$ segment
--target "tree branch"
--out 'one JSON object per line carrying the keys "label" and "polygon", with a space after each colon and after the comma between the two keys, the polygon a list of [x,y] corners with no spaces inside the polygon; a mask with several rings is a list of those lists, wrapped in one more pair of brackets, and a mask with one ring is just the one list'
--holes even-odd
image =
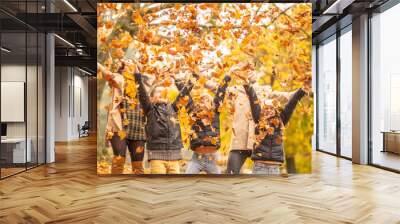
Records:
{"label": "tree branch", "polygon": [[[281,9],[281,11],[283,14],[284,15],[290,20],[294,23],[296,24],[296,21],[290,16],[286,13],[288,10],[284,10],[283,12]],[[311,37],[303,28],[299,27],[297,28],[302,31],[303,34],[307,36],[307,38],[311,39]],[[291,7],[289,8],[291,9],[295,7],[293,6]],[[275,4],[272,5],[276,6]]]}

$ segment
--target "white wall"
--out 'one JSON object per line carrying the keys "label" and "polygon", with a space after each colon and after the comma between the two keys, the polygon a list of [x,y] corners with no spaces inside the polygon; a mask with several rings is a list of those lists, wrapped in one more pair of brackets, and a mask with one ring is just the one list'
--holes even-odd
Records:
{"label": "white wall", "polygon": [[68,108],[69,110],[69,103],[68,105],[69,97],[68,95],[69,91],[70,78],[68,74],[69,70],[67,67],[56,67],[55,70],[55,141],[64,141],[68,140],[69,126],[68,121],[69,113]]}
{"label": "white wall", "polygon": [[69,67],[56,67],[56,80],[55,87],[56,85],[55,98],[55,141],[67,141],[79,138],[78,125],[83,125],[88,119],[88,78],[84,76],[84,74],[75,68]]}

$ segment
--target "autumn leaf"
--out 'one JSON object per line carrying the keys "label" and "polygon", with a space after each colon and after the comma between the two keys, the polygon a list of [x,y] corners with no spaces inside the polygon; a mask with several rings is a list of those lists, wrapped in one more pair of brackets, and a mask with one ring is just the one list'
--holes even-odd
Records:
{"label": "autumn leaf", "polygon": [[167,78],[163,81],[163,84],[161,84],[165,87],[168,87],[172,85],[171,79]]}
{"label": "autumn leaf", "polygon": [[124,130],[120,130],[119,132],[118,130],[118,135],[122,141],[123,140],[126,138],[126,132]]}
{"label": "autumn leaf", "polygon": [[111,55],[112,55],[112,57],[116,59],[120,59],[123,58],[123,57],[125,53],[121,48],[118,48],[114,50]]}
{"label": "autumn leaf", "polygon": [[129,120],[128,119],[124,119],[123,121],[123,125],[126,126],[130,125],[129,124]]}
{"label": "autumn leaf", "polygon": [[140,14],[140,11],[135,11],[132,15],[132,21],[137,24],[140,25],[141,25],[145,24],[145,22]]}
{"label": "autumn leaf", "polygon": [[198,83],[200,86],[204,86],[207,81],[207,79],[203,76],[202,76],[198,79]]}
{"label": "autumn leaf", "polygon": [[113,28],[114,24],[112,21],[108,21],[105,23],[105,27],[108,29],[109,29]]}
{"label": "autumn leaf", "polygon": [[114,134],[113,132],[107,132],[106,134],[106,138],[107,140],[111,140]]}

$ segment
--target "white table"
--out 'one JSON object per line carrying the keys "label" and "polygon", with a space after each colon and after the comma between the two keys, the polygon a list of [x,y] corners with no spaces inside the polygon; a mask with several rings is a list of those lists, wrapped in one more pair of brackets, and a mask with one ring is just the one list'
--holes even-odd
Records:
{"label": "white table", "polygon": [[12,147],[12,163],[22,163],[31,162],[31,156],[32,158],[31,149],[32,142],[30,138],[27,138],[26,141],[28,143],[25,152],[25,138],[7,138],[5,139],[1,139],[1,144],[2,150],[3,152],[4,147]]}

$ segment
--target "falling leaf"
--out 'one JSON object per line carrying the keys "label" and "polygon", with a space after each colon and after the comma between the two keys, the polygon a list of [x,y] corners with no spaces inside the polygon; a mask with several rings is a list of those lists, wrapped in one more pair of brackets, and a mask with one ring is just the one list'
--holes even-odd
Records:
{"label": "falling leaf", "polygon": [[111,140],[114,134],[113,132],[107,132],[106,134],[106,138],[107,140]]}
{"label": "falling leaf", "polygon": [[124,127],[125,126],[129,125],[129,123],[130,123],[128,119],[124,119],[123,122]]}
{"label": "falling leaf", "polygon": [[126,138],[126,132],[124,130],[120,130],[119,132],[118,130],[118,135],[122,141],[123,140]]}
{"label": "falling leaf", "polygon": [[140,14],[140,11],[135,11],[132,15],[132,21],[137,24],[140,25],[141,25],[145,24],[145,22]]}

